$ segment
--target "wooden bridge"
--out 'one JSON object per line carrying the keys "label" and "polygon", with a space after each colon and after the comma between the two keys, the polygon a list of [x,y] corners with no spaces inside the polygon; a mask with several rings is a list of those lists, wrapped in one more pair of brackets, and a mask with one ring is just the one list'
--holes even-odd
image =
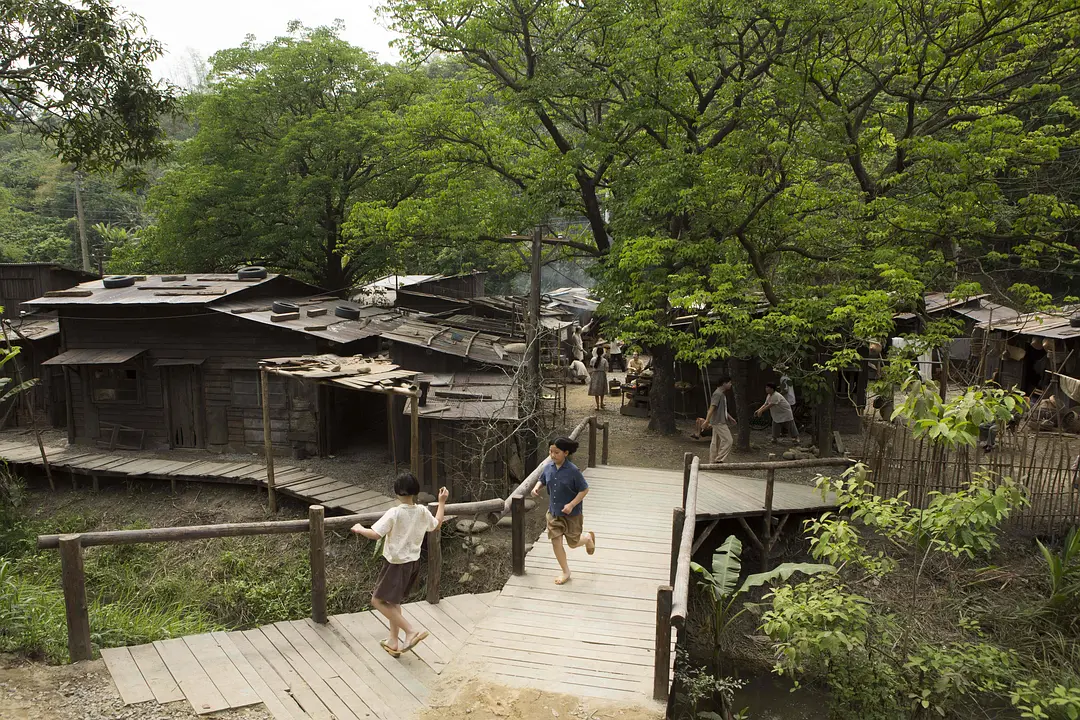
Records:
{"label": "wooden bridge", "polygon": [[[526,555],[522,498],[540,474],[537,468],[509,499],[448,506],[448,514],[463,516],[513,508],[515,573],[498,593],[439,598],[438,581],[441,557],[438,532],[428,535],[429,601],[406,605],[407,614],[432,635],[412,653],[394,660],[378,646],[386,626],[378,613],[364,612],[326,617],[322,527],[374,521],[379,513],[323,519],[321,507],[308,520],[240,525],[189,528],[182,539],[262,532],[312,532],[313,617],[239,632],[212,633],[101,652],[125,702],[188,700],[198,714],[263,702],[275,718],[389,719],[410,717],[449,674],[505,685],[551,690],[628,705],[650,705],[668,698],[677,629],[685,616],[690,554],[706,537],[695,532],[698,524],[684,519],[766,518],[759,540],[768,543],[772,515],[812,513],[830,506],[813,488],[765,480],[704,471],[688,456],[682,472],[599,465],[585,471],[591,489],[585,504],[585,526],[597,535],[596,555],[570,551],[571,581],[559,587],[553,581],[559,570],[550,545],[542,535]],[[81,567],[82,545],[180,539],[177,528],[39,538],[39,547],[59,547],[66,568]],[[69,610],[69,640],[73,657],[87,656],[90,645],[80,571],[76,589],[65,568],[65,593]],[[590,423],[590,455],[595,463],[595,421],[589,419],[575,430],[574,437]]]}

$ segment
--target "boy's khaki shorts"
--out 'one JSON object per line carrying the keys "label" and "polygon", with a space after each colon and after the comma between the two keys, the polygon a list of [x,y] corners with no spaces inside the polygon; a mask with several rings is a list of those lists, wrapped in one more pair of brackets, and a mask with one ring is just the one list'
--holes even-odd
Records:
{"label": "boy's khaki shorts", "polygon": [[553,516],[549,511],[546,516],[547,520],[547,534],[549,539],[553,540],[560,537],[565,537],[569,544],[576,545],[580,542],[583,529],[583,514],[568,516]]}

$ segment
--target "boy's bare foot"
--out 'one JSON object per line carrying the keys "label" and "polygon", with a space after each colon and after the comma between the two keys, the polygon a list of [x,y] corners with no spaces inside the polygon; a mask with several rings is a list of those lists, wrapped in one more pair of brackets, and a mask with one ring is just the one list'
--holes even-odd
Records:
{"label": "boy's bare foot", "polygon": [[566,583],[571,579],[571,575],[568,573],[564,575],[559,575],[554,581],[556,585],[562,585]]}
{"label": "boy's bare foot", "polygon": [[586,541],[585,545],[586,549],[588,555],[593,555],[595,551],[595,533],[591,531],[589,533],[589,537]]}
{"label": "boy's bare foot", "polygon": [[414,649],[418,644],[429,636],[428,631],[420,630],[410,636],[406,635],[406,646],[403,652],[406,652]]}

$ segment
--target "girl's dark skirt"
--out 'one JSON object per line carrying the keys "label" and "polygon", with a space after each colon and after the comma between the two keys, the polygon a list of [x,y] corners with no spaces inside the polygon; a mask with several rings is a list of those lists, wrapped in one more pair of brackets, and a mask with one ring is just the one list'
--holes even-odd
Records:
{"label": "girl's dark skirt", "polygon": [[400,564],[390,563],[383,557],[382,566],[373,591],[373,597],[393,605],[400,605],[409,594],[418,577],[420,568],[420,560]]}

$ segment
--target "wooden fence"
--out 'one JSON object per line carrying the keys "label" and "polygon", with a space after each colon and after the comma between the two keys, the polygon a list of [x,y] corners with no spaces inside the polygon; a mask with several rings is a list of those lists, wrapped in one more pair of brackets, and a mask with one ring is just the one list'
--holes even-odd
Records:
{"label": "wooden fence", "polygon": [[1011,478],[1023,488],[1029,504],[1014,512],[1009,521],[1011,526],[1056,534],[1080,523],[1080,494],[1078,468],[1080,457],[1080,438],[1062,433],[1038,433],[1006,431],[997,435],[994,449],[987,453],[981,440],[977,447],[948,450],[924,439],[915,440],[907,427],[877,423],[872,427],[864,448],[865,462],[871,471],[877,492],[886,497],[894,497],[903,492],[914,505],[923,506],[930,501],[932,492],[952,492],[965,487],[975,473],[987,473],[994,479]]}
{"label": "wooden fence", "polygon": [[[371,525],[381,517],[383,512],[326,517],[323,506],[309,506],[309,519],[109,531],[37,536],[38,549],[60,549],[62,576],[68,634],[68,646],[71,662],[92,658],[91,637],[85,586],[84,548],[92,546],[199,540],[213,538],[308,532],[310,539],[312,618],[317,623],[327,623],[325,557],[325,529],[346,529],[357,523]],[[548,462],[546,457],[508,497],[475,502],[447,504],[445,518],[491,515],[493,526],[499,517],[509,513],[512,518],[512,565],[514,574],[521,575],[525,573],[525,498],[539,480]],[[442,566],[441,533],[436,530],[427,534],[427,602],[434,604],[440,601],[439,584]],[[600,424],[595,416],[589,416],[576,426],[568,437],[577,440],[587,427],[589,431],[588,467],[595,466],[598,446],[597,431],[602,430],[601,463],[608,464],[609,423]]]}

